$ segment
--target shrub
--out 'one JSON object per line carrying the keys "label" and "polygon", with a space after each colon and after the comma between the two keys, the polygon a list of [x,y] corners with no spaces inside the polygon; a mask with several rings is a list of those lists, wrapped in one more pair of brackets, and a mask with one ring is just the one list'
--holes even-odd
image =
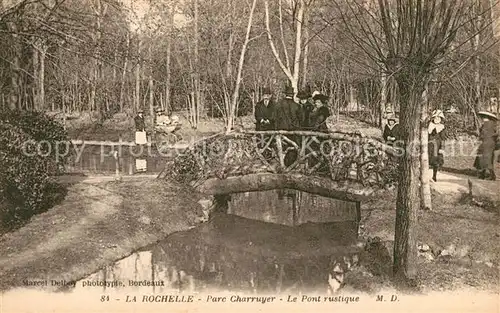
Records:
{"label": "shrub", "polygon": [[62,127],[42,114],[34,114],[30,112],[22,113],[10,111],[0,113],[0,196],[2,200],[0,206],[0,221],[4,229],[10,229],[28,220],[32,215],[40,213],[48,209],[64,195],[65,191],[49,176],[53,173],[51,169],[55,163],[63,165],[66,159],[55,159],[55,152],[44,151],[47,155],[38,153],[36,145],[27,143],[39,142],[43,140],[57,142],[66,140]]}
{"label": "shrub", "polygon": [[[39,143],[43,141],[45,143],[37,145],[40,150],[38,154],[44,158],[47,163],[48,169],[53,174],[60,173],[69,159],[71,150],[67,132],[61,124],[53,118],[41,112],[33,111],[7,110],[0,112],[0,121],[12,125],[28,135],[33,143]],[[23,142],[28,144],[28,141]]]}
{"label": "shrub", "polygon": [[476,130],[474,124],[472,116],[467,119],[461,114],[451,113],[447,113],[444,120],[446,132],[446,139],[456,139],[460,136],[467,135],[476,135]]}

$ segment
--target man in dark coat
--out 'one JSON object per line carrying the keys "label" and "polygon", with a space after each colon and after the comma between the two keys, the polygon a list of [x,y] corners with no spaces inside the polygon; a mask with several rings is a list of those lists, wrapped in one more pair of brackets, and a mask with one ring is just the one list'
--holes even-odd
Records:
{"label": "man in dark coat", "polygon": [[256,130],[259,131],[263,131],[274,130],[275,124],[274,105],[271,98],[272,94],[269,88],[263,88],[263,99],[256,104],[255,110]]}
{"label": "man in dark coat", "polygon": [[477,155],[474,163],[474,167],[479,171],[479,178],[484,179],[496,180],[496,176],[494,170],[494,153],[498,136],[497,127],[496,123],[498,119],[495,114],[487,112],[479,112],[478,114],[483,120],[483,124],[480,130],[480,137],[481,143],[478,149]]}
{"label": "man in dark coat", "polygon": [[294,90],[290,87],[285,88],[285,97],[280,101],[276,104],[275,112],[276,118],[276,130],[286,130],[290,131],[295,130],[300,130],[303,117],[302,111],[300,105],[294,101]]}
{"label": "man in dark coat", "polygon": [[[303,117],[302,111],[300,105],[294,101],[294,90],[290,87],[285,88],[285,97],[281,101],[277,103],[275,111],[276,117],[276,130],[295,131],[300,130],[302,125]],[[298,151],[294,150],[289,150],[285,156],[285,166],[290,166],[296,160],[298,155]],[[295,142],[300,145],[300,137],[295,135],[288,135],[287,137],[291,140]],[[286,145],[285,143],[282,150],[286,150]]]}
{"label": "man in dark coat", "polygon": [[298,100],[299,98],[299,103],[302,113],[301,112],[302,117],[301,126],[302,129],[307,130],[310,128],[310,115],[314,107],[314,105],[309,100],[311,96],[309,92],[305,91],[300,91],[297,95]]}

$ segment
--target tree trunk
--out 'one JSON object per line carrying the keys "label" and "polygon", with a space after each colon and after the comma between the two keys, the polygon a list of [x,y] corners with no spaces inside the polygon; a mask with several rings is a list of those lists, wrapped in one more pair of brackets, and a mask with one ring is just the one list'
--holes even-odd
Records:
{"label": "tree trunk", "polygon": [[384,72],[382,72],[380,78],[381,85],[379,113],[379,125],[382,131],[383,131],[384,128],[383,121],[384,112],[386,111],[387,101],[387,74]]}
{"label": "tree trunk", "polygon": [[307,10],[304,15],[304,40],[305,42],[303,56],[303,67],[302,78],[301,87],[304,89],[307,85],[308,66],[309,36],[309,18]]}
{"label": "tree trunk", "polygon": [[35,42],[33,44],[33,50],[32,48],[33,53],[32,57],[33,67],[33,86],[32,90],[33,96],[33,105],[35,110],[39,110],[41,107],[39,103],[39,49],[38,49],[36,40],[35,38]]}
{"label": "tree trunk", "polygon": [[296,19],[295,50],[294,62],[293,71],[293,77],[292,86],[294,90],[295,96],[298,92],[298,83],[299,79],[300,65],[302,49],[302,33],[304,18],[305,4],[304,0],[299,0],[299,6]]}
{"label": "tree trunk", "polygon": [[[40,48],[41,48],[39,58],[39,65],[40,65],[38,73],[39,74],[38,79],[38,88],[39,86],[38,95],[38,99],[39,109],[44,109],[45,107],[45,65],[46,55],[48,48],[44,41],[43,43],[42,41]],[[52,102],[52,105],[54,105],[54,102]]]}
{"label": "tree trunk", "polygon": [[169,18],[170,22],[169,23],[169,27],[168,40],[166,50],[166,57],[165,90],[165,104],[163,108],[168,112],[171,108],[171,71],[171,54],[173,39],[172,33],[174,20],[174,13],[172,7],[172,12],[170,12]]}
{"label": "tree trunk", "polygon": [[134,100],[136,112],[140,109],[140,100],[141,86],[140,82],[141,78],[141,64],[139,60],[135,68],[135,95]]}
{"label": "tree trunk", "polygon": [[130,50],[130,34],[127,30],[126,37],[126,48],[124,61],[123,66],[121,81],[120,90],[119,102],[120,112],[123,112],[124,103],[125,83],[128,65],[129,56]]}
{"label": "tree trunk", "polygon": [[228,117],[228,124],[226,128],[226,132],[229,133],[234,125],[234,121],[237,115],[237,109],[239,93],[239,89],[241,82],[243,68],[245,56],[247,48],[249,41],[250,34],[252,26],[253,16],[257,0],[253,0],[251,10],[249,15],[247,27],[246,31],[245,40],[242,47],[238,66],[238,70],[234,89],[231,102],[230,113]]}
{"label": "tree trunk", "polygon": [[195,125],[198,126],[198,120],[203,110],[201,103],[200,82],[199,54],[199,27],[198,23],[199,17],[198,7],[199,5],[198,0],[194,0],[194,58],[195,80],[194,82],[195,90],[194,89],[195,95],[195,109],[196,113],[195,118],[196,118]]}
{"label": "tree trunk", "polygon": [[428,129],[427,125],[428,119],[429,101],[428,103],[429,87],[427,82],[422,98],[422,104],[420,120],[420,138],[421,142],[420,165],[421,171],[420,175],[421,189],[420,196],[421,194],[421,208],[429,210],[432,210],[432,204],[430,182],[429,158],[428,157]]}
{"label": "tree trunk", "polygon": [[293,66],[293,72],[289,66],[284,63],[283,62],[275,45],[273,40],[270,26],[269,9],[269,0],[264,0],[265,10],[265,24],[268,41],[272,52],[281,69],[288,79],[294,91],[295,96],[298,91],[298,81],[299,77],[300,61],[302,49],[302,26],[305,7],[305,3],[303,0],[299,0],[300,2],[297,13],[296,19],[295,54]]}
{"label": "tree trunk", "polygon": [[[152,42],[149,43],[148,52],[148,59],[149,63],[148,78],[149,99],[149,105],[150,117],[154,117],[155,112],[154,107],[154,89],[153,74],[152,53]],[[153,137],[154,135],[154,118],[153,120],[152,128],[153,130]]]}
{"label": "tree trunk", "polygon": [[135,69],[135,98],[134,96],[135,107],[136,113],[141,107],[141,103],[140,99],[141,93],[141,48],[142,42],[139,38],[138,45],[138,58],[137,63]]}
{"label": "tree trunk", "polygon": [[8,27],[12,34],[12,45],[14,52],[12,57],[11,68],[11,88],[9,92],[9,105],[10,109],[15,109],[19,108],[19,100],[20,88],[19,84],[20,78],[20,61],[22,50],[19,41],[18,28],[15,22],[8,23]]}
{"label": "tree trunk", "polygon": [[480,1],[474,1],[473,9],[477,12],[474,12],[474,16],[476,16],[476,22],[475,20],[476,25],[475,30],[476,33],[472,39],[473,41],[474,66],[474,75],[475,97],[475,112],[481,111],[481,80],[480,73],[481,63],[479,51],[480,44],[481,16],[480,11],[481,13],[481,8]]}
{"label": "tree trunk", "polygon": [[413,83],[423,81],[417,77],[414,77],[410,76],[397,78],[398,87],[401,109],[401,128],[405,151],[400,160],[399,166],[398,189],[397,193],[395,231],[394,256],[393,272],[397,281],[403,282],[407,282],[416,278],[417,270],[417,248],[416,235],[417,213],[420,206],[419,195],[419,182],[420,166],[418,149],[419,145],[420,128],[419,115],[421,111],[421,107],[423,87],[412,86]]}

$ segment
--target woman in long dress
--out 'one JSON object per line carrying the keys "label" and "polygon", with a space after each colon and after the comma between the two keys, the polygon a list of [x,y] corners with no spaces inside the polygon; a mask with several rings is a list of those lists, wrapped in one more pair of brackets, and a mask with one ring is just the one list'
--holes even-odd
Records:
{"label": "woman in long dress", "polygon": [[445,125],[443,123],[444,117],[444,113],[440,110],[434,110],[431,116],[431,121],[428,126],[428,134],[429,138],[428,143],[428,152],[429,164],[433,171],[432,180],[436,182],[437,180],[437,173],[444,163],[444,156],[443,145],[445,137],[444,134]]}
{"label": "woman in long dress", "polygon": [[483,123],[480,130],[480,138],[481,143],[478,149],[477,155],[473,166],[478,170],[479,178],[484,179],[496,180],[496,176],[494,170],[494,153],[498,137],[497,125],[496,123],[498,119],[495,114],[483,111],[478,113],[478,116],[482,117]]}
{"label": "woman in long dress", "polygon": [[135,140],[136,144],[141,145],[143,145],[147,143],[146,135],[145,122],[142,109],[137,112],[137,116],[134,118],[135,126]]}

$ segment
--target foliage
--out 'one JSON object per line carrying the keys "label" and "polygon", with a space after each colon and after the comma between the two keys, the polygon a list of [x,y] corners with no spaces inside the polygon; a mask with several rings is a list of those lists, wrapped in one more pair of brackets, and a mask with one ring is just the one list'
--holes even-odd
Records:
{"label": "foliage", "polygon": [[26,144],[31,143],[30,146],[36,146],[38,154],[48,166],[47,170],[55,174],[59,174],[69,159],[71,150],[67,132],[60,123],[53,118],[41,112],[35,111],[6,110],[0,112],[0,121],[7,123],[18,129],[30,137],[29,141],[21,141]]}
{"label": "foliage", "polygon": [[457,114],[453,114],[451,113],[446,115],[445,124],[445,139],[457,139],[461,136],[466,135],[477,135],[476,130],[474,124],[473,117],[471,116],[467,119],[462,116],[463,115]]}
{"label": "foliage", "polygon": [[[32,216],[46,210],[61,199],[65,192],[63,188],[52,180],[50,176],[54,162],[47,150],[37,149],[33,142],[40,142],[45,136],[51,141],[65,138],[64,133],[58,132],[60,125],[41,114],[36,113],[2,112],[0,127],[0,171],[0,196],[2,200],[0,207],[0,222],[3,229],[9,229],[26,221]],[[58,164],[62,164],[67,159],[61,159]]]}

